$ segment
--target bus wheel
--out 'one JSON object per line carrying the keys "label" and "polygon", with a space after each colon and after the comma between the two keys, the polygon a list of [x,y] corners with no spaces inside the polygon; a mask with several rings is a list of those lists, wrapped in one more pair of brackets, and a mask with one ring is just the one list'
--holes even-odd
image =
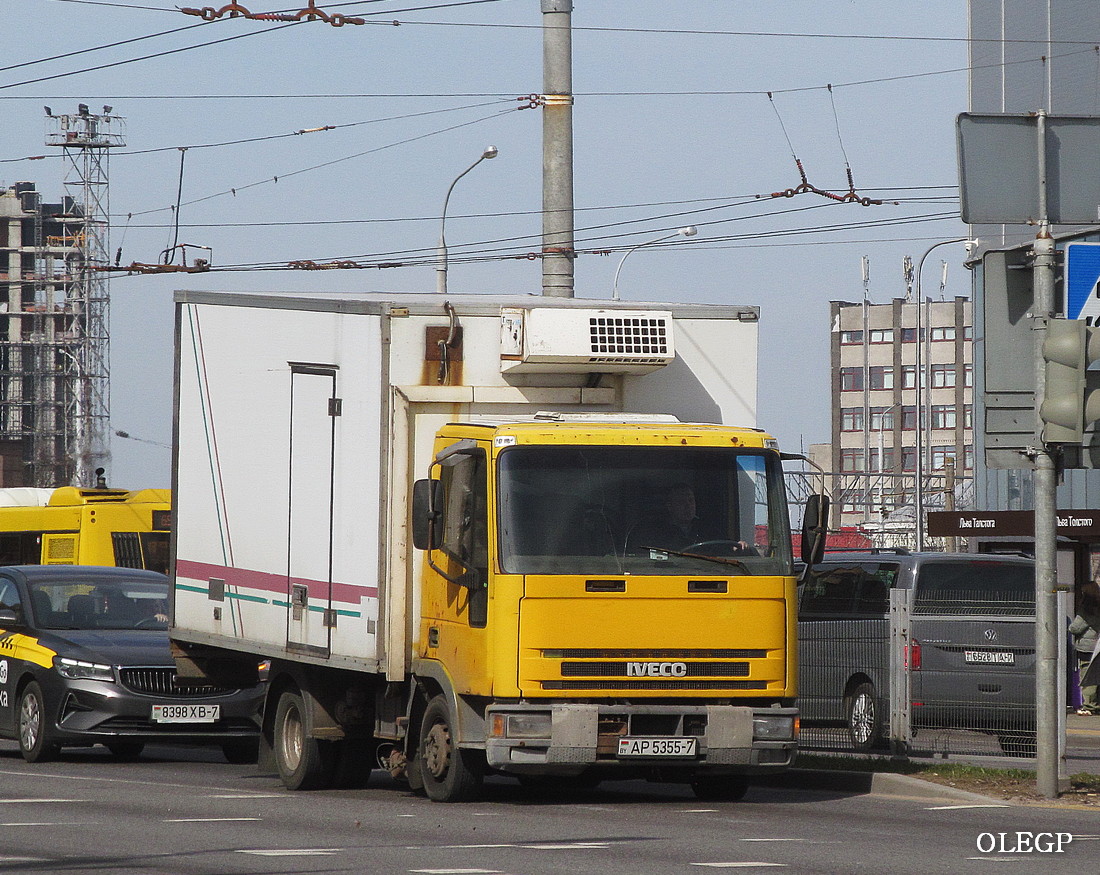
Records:
{"label": "bus wheel", "polygon": [[476,796],[481,786],[483,771],[475,753],[458,749],[454,744],[452,733],[452,719],[446,698],[439,694],[428,703],[422,720],[419,748],[420,769],[425,791],[431,800],[441,802],[455,802],[468,801]]}
{"label": "bus wheel", "polygon": [[871,683],[860,683],[847,698],[846,718],[848,731],[854,748],[861,752],[870,751],[881,742],[881,729],[875,690]]}
{"label": "bus wheel", "polygon": [[301,695],[288,689],[282,693],[279,699],[274,724],[274,752],[279,775],[287,789],[294,790],[326,789],[331,786],[335,762],[332,746],[307,735],[304,704]]}
{"label": "bus wheel", "polygon": [[748,780],[745,776],[733,775],[717,776],[699,777],[691,782],[691,788],[697,798],[706,801],[740,801],[746,794],[748,787]]}
{"label": "bus wheel", "polygon": [[59,752],[60,746],[52,740],[43,692],[37,682],[31,681],[24,689],[19,700],[18,721],[18,740],[21,754],[26,761],[31,763],[46,762],[55,758]]}

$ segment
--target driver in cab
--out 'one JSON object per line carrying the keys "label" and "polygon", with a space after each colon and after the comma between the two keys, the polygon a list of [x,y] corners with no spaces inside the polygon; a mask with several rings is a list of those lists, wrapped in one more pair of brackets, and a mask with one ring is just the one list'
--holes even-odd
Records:
{"label": "driver in cab", "polygon": [[658,518],[641,522],[630,534],[628,546],[634,550],[650,547],[675,551],[690,551],[690,547],[718,540],[737,546],[734,555],[756,555],[756,551],[744,541],[728,542],[722,534],[698,518],[695,494],[692,486],[685,483],[677,483],[664,490],[660,506],[661,513]]}

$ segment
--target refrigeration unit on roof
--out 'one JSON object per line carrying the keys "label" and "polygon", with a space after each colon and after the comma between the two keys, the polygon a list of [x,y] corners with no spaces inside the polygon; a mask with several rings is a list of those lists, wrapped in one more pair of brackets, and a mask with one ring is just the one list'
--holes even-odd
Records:
{"label": "refrigeration unit on roof", "polygon": [[673,321],[671,311],[562,308],[501,308],[501,371],[508,373],[643,373],[667,366],[674,358]]}

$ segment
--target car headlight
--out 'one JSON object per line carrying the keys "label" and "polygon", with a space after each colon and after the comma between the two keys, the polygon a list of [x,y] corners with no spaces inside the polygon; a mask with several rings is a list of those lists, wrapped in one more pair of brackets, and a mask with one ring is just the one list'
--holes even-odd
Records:
{"label": "car headlight", "polygon": [[70,679],[88,679],[112,682],[115,680],[113,667],[109,665],[87,662],[64,657],[56,657],[54,663],[55,668],[61,676]]}
{"label": "car headlight", "polygon": [[794,718],[790,716],[754,716],[753,721],[753,734],[756,739],[771,740],[793,740],[795,736]]}

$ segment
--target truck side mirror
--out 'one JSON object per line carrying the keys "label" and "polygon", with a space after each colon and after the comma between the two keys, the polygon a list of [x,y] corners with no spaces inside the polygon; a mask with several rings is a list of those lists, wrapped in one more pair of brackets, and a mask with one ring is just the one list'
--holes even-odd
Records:
{"label": "truck side mirror", "polygon": [[19,627],[23,625],[22,619],[16,611],[10,608],[0,608],[0,628],[6,628]]}
{"label": "truck side mirror", "polygon": [[442,542],[442,509],[444,505],[443,487],[440,480],[422,479],[414,482],[412,501],[412,535],[414,547],[420,550],[438,549]]}
{"label": "truck side mirror", "polygon": [[816,493],[808,496],[805,507],[801,538],[801,558],[807,568],[820,562],[824,555],[828,525],[830,502],[828,496]]}

